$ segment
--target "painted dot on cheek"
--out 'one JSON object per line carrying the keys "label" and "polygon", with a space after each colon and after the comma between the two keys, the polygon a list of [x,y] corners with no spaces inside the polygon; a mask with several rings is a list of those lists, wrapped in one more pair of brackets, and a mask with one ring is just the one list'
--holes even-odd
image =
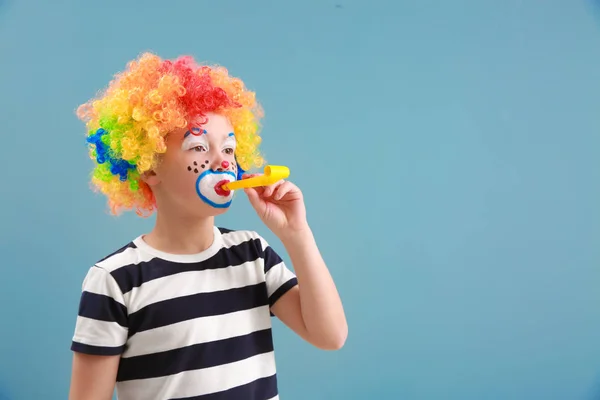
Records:
{"label": "painted dot on cheek", "polygon": [[192,169],[189,165],[188,167],[188,171],[191,171]]}
{"label": "painted dot on cheek", "polygon": [[201,168],[205,168],[205,165],[203,164],[202,163]]}
{"label": "painted dot on cheek", "polygon": [[194,166],[197,166],[197,162],[195,160],[193,163]]}
{"label": "painted dot on cheek", "polygon": [[198,173],[198,169],[196,167],[194,170],[195,173]]}

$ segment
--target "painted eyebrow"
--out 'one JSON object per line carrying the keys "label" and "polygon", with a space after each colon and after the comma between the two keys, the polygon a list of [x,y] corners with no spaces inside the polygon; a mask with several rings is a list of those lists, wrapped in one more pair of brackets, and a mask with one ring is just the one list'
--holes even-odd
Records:
{"label": "painted eyebrow", "polygon": [[[207,134],[207,132],[205,129],[200,131],[202,132],[198,134],[193,134],[196,136],[201,136],[203,134]],[[184,139],[188,137],[191,133],[192,134],[191,130],[187,131],[186,132],[184,135]]]}

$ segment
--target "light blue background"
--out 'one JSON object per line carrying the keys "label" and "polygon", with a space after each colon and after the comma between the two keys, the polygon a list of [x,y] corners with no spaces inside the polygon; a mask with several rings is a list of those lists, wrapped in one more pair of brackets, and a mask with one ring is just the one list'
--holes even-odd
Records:
{"label": "light blue background", "polygon": [[[275,331],[281,396],[284,400],[329,399],[569,400],[600,399],[600,18],[593,2],[560,0],[382,1],[335,0],[273,1],[34,1],[0,0],[0,165],[2,169],[0,206],[0,399],[66,399],[70,376],[70,345],[82,279],[91,263],[151,227],[152,220],[107,216],[104,199],[87,189],[90,166],[84,143],[85,130],[73,110],[107,84],[111,76],[142,51],[151,50],[168,59],[187,52],[201,60],[223,64],[256,90],[265,108],[264,149],[270,163],[290,165],[293,180],[304,190],[311,224],[342,295],[351,331],[344,350],[332,353],[312,349],[277,322]],[[281,244],[261,225],[246,200],[240,196],[219,225],[259,230],[281,251]]]}

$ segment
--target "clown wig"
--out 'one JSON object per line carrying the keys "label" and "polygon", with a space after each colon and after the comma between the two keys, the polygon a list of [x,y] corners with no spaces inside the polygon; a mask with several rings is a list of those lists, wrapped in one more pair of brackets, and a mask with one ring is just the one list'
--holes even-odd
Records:
{"label": "clown wig", "polygon": [[247,89],[241,80],[230,76],[225,68],[197,65],[191,56],[183,56],[175,60],[163,60],[154,54],[146,53],[127,65],[126,70],[116,75],[107,88],[97,97],[80,106],[77,112],[79,118],[86,123],[91,158],[95,163],[92,179],[93,187],[106,195],[112,213],[117,214],[123,210],[135,210],[138,215],[151,215],[156,207],[155,199],[151,190],[141,178],[142,174],[153,169],[159,160],[159,154],[166,152],[166,135],[178,128],[190,128],[199,123],[206,113],[213,112],[226,116],[233,126],[237,145],[235,156],[240,170],[245,171],[264,164],[258,149],[261,139],[259,135],[259,121],[262,116],[262,111],[255,98],[255,93]]}

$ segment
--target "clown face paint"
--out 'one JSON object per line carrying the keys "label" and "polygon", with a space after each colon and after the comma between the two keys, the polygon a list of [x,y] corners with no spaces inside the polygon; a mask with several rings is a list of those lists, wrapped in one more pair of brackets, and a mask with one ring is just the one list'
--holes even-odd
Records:
{"label": "clown face paint", "polygon": [[235,135],[231,132],[232,128],[227,119],[216,115],[210,115],[206,124],[199,128],[194,128],[185,133],[182,145],[184,152],[189,153],[194,161],[187,167],[188,171],[199,175],[195,181],[195,190],[200,199],[205,203],[214,208],[227,208],[232,204],[233,192],[223,189],[222,185],[236,180],[238,171],[234,156],[236,145]]}
{"label": "clown face paint", "polygon": [[223,185],[236,180],[236,177],[234,173],[229,171],[216,171],[208,170],[201,174],[196,181],[196,190],[199,197],[206,203],[216,208],[226,208],[230,206],[233,198],[233,191],[225,190],[222,187]]}

